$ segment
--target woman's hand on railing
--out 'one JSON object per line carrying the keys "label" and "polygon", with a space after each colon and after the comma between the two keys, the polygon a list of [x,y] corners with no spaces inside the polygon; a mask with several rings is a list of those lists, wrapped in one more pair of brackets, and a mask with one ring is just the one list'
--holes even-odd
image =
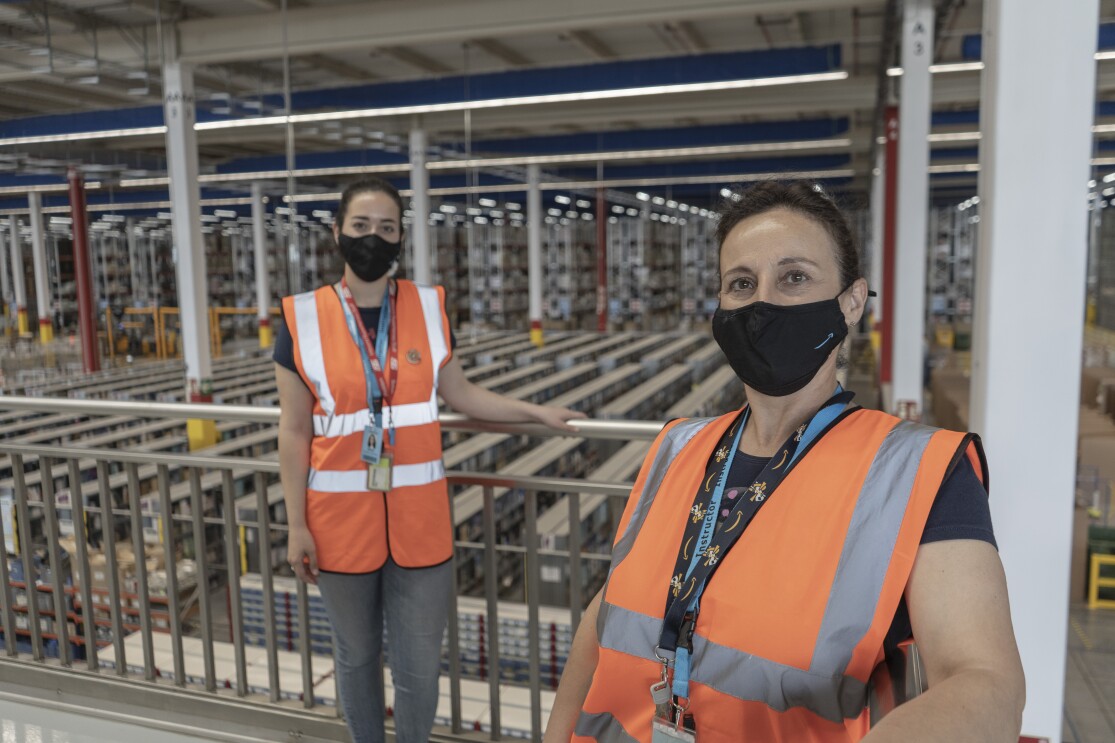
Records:
{"label": "woman's hand on railing", "polygon": [[317,585],[318,567],[314,539],[307,526],[291,526],[288,535],[288,561],[295,574],[300,580],[313,585]]}
{"label": "woman's hand on railing", "polygon": [[571,420],[584,420],[588,416],[584,413],[569,409],[550,406],[534,405],[531,413],[536,422],[556,430],[575,433],[579,430],[567,423]]}

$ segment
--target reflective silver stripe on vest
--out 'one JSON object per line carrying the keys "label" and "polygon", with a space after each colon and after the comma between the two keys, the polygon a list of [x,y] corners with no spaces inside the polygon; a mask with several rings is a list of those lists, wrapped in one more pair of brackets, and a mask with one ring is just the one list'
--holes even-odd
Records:
{"label": "reflective silver stripe on vest", "polygon": [[889,432],[880,446],[865,479],[851,519],[830,592],[811,664],[812,669],[847,669],[853,650],[870,628],[922,459],[936,429],[903,420]]}
{"label": "reflective silver stripe on vest", "polygon": [[424,317],[427,337],[431,355],[434,389],[437,389],[440,368],[448,353],[448,341],[445,337],[444,326],[442,322],[442,308],[440,299],[436,288],[426,286],[416,285]]}
{"label": "reflective silver stripe on vest", "polygon": [[638,743],[637,739],[627,733],[617,719],[611,713],[591,713],[581,712],[575,727],[576,735],[590,738],[601,743]]}
{"label": "reflective silver stripe on vest", "polygon": [[[311,469],[308,474],[307,489],[319,492],[334,493],[367,492],[368,472],[366,468],[358,470],[326,470],[320,471]],[[443,460],[440,459],[416,464],[392,465],[392,488],[428,485],[446,478]]]}
{"label": "reflective silver stripe on vest", "polygon": [[314,387],[320,407],[328,414],[332,414],[335,409],[334,399],[331,393],[325,371],[325,363],[319,326],[315,292],[308,292],[296,295],[293,299],[298,346],[297,351],[304,372]]}
{"label": "reflective silver stripe on vest", "polygon": [[613,549],[610,572],[620,564],[630,551],[641,529],[654,498],[662,483],[670,466],[676,457],[698,432],[715,420],[715,418],[696,418],[680,421],[664,435],[654,459],[650,465],[639,500],[625,531]]}
{"label": "reflective silver stripe on vest", "polygon": [[[781,664],[709,641],[699,633],[695,634],[691,680],[742,700],[760,702],[779,712],[801,706],[834,723],[861,715],[866,703],[866,683],[845,674],[852,652],[870,628],[920,464],[935,429],[903,421],[890,431],[877,451],[860,491],[828,598],[811,665],[808,670]],[[654,653],[660,634],[662,620],[602,601],[598,626],[600,646],[657,663]],[[653,500],[650,477],[642,497]],[[638,532],[623,534],[633,542]]]}
{"label": "reflective silver stripe on vest", "polygon": [[[856,718],[866,706],[866,683],[842,674],[824,674],[779,663],[711,642],[695,633],[691,680],[744,701],[761,702],[776,711],[783,712],[795,707],[804,707],[830,721],[840,722],[845,718]],[[604,620],[604,630],[600,637],[600,646],[658,664],[654,653],[663,620],[602,602],[599,610]]]}
{"label": "reflective silver stripe on vest", "polygon": [[[714,418],[695,418],[681,421],[664,433],[654,459],[651,461],[644,484],[631,518],[623,534],[614,546],[609,571],[609,576],[628,555],[641,529],[656,493],[660,488],[668,470],[674,459],[698,432],[715,420]],[[602,601],[601,611],[597,621],[598,636],[602,635],[604,624],[603,608],[607,605]],[[607,596],[608,582],[607,579],[601,593],[603,597]]]}
{"label": "reflective silver stripe on vest", "polygon": [[[362,432],[365,427],[371,424],[371,412],[367,407],[359,411],[348,414],[313,416],[314,436],[329,438],[342,437],[358,432]],[[384,419],[392,422],[396,429],[430,424],[438,421],[438,407],[436,389],[428,402],[412,403],[384,407]]]}

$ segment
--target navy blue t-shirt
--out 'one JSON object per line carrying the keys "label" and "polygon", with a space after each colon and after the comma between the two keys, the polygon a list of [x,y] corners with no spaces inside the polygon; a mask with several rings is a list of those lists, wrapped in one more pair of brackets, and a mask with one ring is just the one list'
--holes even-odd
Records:
{"label": "navy blue t-shirt", "polygon": [[[273,354],[273,361],[283,367],[298,373],[294,358],[293,340],[286,321],[284,315],[277,326]],[[381,308],[375,307],[371,308],[359,308],[362,320],[366,328],[371,329],[377,328],[380,320]],[[457,345],[454,333],[450,328],[450,351],[455,350]]]}
{"label": "navy blue t-shirt", "polygon": [[[942,484],[930,510],[920,544],[947,540],[970,539],[988,542],[997,549],[990,516],[988,492],[977,475],[968,457],[963,456]],[[726,482],[725,505],[730,508],[729,501],[733,493],[740,495],[751,486],[770,460],[737,452]],[[886,637],[886,647],[892,647],[911,637],[911,625],[907,606],[903,596]],[[721,518],[726,514],[722,509]]]}

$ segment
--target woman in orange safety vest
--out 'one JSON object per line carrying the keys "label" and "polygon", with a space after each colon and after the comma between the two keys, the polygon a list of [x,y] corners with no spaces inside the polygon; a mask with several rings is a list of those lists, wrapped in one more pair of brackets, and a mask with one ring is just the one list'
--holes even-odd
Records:
{"label": "woman in orange safety vest", "polygon": [[[841,342],[860,319],[869,293],[846,219],[819,187],[763,182],[725,202],[718,230],[721,275],[720,304],[712,323],[714,337],[745,386],[748,406],[717,418],[673,421],[662,430],[643,465],[620,523],[607,582],[591,604],[577,632],[549,721],[545,741],[753,743],[843,743],[847,741],[1018,741],[1025,684],[1011,624],[1004,577],[991,529],[982,446],[975,435],[938,430],[849,404],[852,396],[836,383]],[[871,728],[867,711],[868,681],[877,664],[913,635],[928,675],[928,691],[893,711]]]}
{"label": "woman in orange safety vest", "polygon": [[385,715],[380,657],[385,625],[394,690],[395,739],[403,743],[428,741],[437,705],[442,640],[452,597],[453,532],[438,418],[438,396],[455,410],[477,419],[507,422],[534,422],[570,432],[569,419],[584,417],[578,412],[507,399],[469,383],[453,353],[453,337],[445,310],[445,290],[393,278],[402,246],[402,202],[394,186],[376,178],[349,185],[342,195],[332,231],[346,265],[339,283],[283,299],[283,319],[276,337],[275,358],[281,410],[279,438],[282,482],[289,526],[288,561],[299,579],[318,585],[334,631],[337,677],[343,710],[355,743],[383,742]]}

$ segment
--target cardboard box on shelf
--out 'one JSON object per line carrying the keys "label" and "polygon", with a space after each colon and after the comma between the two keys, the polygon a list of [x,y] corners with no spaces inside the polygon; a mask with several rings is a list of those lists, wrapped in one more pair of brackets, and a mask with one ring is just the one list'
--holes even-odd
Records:
{"label": "cardboard box on shelf", "polygon": [[1098,407],[1101,387],[1105,383],[1115,383],[1115,368],[1109,367],[1086,367],[1082,370],[1081,385],[1081,404],[1093,408]]}
{"label": "cardboard box on shelf", "polygon": [[1079,443],[1079,463],[1081,467],[1090,467],[1095,469],[1099,477],[1105,479],[1110,483],[1115,484],[1115,434],[1080,437]]}
{"label": "cardboard box on shelf", "polygon": [[1078,436],[1081,442],[1088,438],[1101,437],[1110,437],[1115,436],[1115,422],[1111,418],[1095,409],[1081,406],[1079,415]]}

